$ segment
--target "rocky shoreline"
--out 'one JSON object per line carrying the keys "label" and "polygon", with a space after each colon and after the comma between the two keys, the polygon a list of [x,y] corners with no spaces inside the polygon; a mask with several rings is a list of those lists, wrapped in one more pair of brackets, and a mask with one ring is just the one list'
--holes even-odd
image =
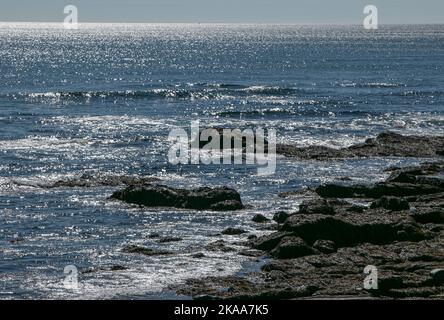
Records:
{"label": "rocky shoreline", "polygon": [[[190,279],[184,284],[170,287],[179,294],[191,296],[195,299],[327,299],[401,298],[418,299],[423,298],[444,299],[444,160],[436,160],[413,167],[386,169],[391,175],[383,182],[366,185],[355,185],[347,181],[337,184],[321,185],[314,189],[310,199],[302,202],[297,212],[276,212],[272,222],[260,215],[253,217],[253,221],[277,229],[268,235],[259,237],[250,234],[242,244],[246,248],[237,253],[255,258],[257,262],[266,261],[259,271],[240,276],[212,277],[201,279]],[[369,140],[361,146],[340,151],[342,156],[350,156],[350,150],[372,150],[367,156],[379,155],[420,156],[438,157],[442,155],[443,137],[410,137],[397,146],[395,140],[403,136],[380,134],[375,140]],[[376,266],[378,274],[378,289],[364,289],[363,282],[366,276],[364,270],[369,265]],[[215,250],[232,250],[221,240],[213,246]],[[330,155],[319,157],[319,153],[310,157],[325,161]],[[380,141],[393,141],[390,147]],[[412,148],[403,148],[406,143]],[[420,148],[416,145],[414,141],[421,144]],[[355,151],[351,156],[360,155]]]}
{"label": "rocky shoreline", "polygon": [[[220,231],[222,236],[239,236],[242,240],[233,245],[221,239],[207,244],[204,249],[211,252],[231,252],[248,257],[259,266],[260,270],[241,275],[217,276],[188,280],[184,283],[168,288],[180,295],[190,296],[196,299],[297,299],[429,298],[444,299],[444,161],[441,157],[444,153],[444,137],[403,136],[387,132],[362,144],[342,149],[334,149],[318,146],[303,148],[281,145],[277,147],[278,152],[290,158],[303,159],[328,160],[355,157],[389,156],[398,157],[425,157],[434,159],[418,166],[402,168],[387,168],[388,177],[385,181],[373,184],[353,184],[351,180],[345,179],[337,184],[325,184],[308,190],[309,197],[301,203],[297,212],[274,212],[273,221],[258,213],[251,220],[256,223],[258,231],[271,230],[267,235],[257,236],[240,228],[229,228]],[[240,194],[235,190],[228,187],[189,189],[178,189],[159,184],[149,178],[138,180],[126,178],[116,181],[108,179],[101,179],[98,184],[115,185],[127,185],[124,189],[115,192],[109,199],[139,206],[218,211],[231,211],[244,209]],[[122,249],[122,253],[150,256],[171,256],[174,252],[135,245],[128,245]],[[364,269],[370,265],[376,267],[378,274],[378,289],[364,289],[363,282],[366,276]],[[79,181],[57,182],[66,186],[77,186],[85,183],[84,179]],[[181,238],[159,238],[158,243],[181,241]],[[194,252],[193,258],[204,258],[204,253]],[[292,192],[278,195],[284,197],[292,196]]]}

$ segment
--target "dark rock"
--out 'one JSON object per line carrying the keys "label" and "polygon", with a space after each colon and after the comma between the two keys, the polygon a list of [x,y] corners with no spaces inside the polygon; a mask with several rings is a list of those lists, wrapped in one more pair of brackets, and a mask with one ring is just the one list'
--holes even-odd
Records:
{"label": "dark rock", "polygon": [[263,251],[251,249],[244,249],[246,250],[241,250],[239,253],[239,255],[250,257],[260,257],[264,255],[263,252]]}
{"label": "dark rock", "polygon": [[444,269],[435,269],[431,271],[431,273],[432,279],[434,283],[439,285],[444,284]]}
{"label": "dark rock", "polygon": [[383,296],[397,299],[424,298],[429,298],[436,295],[438,299],[440,294],[443,290],[436,287],[410,287],[408,288],[393,289],[383,292]]}
{"label": "dark rock", "polygon": [[155,238],[159,238],[160,236],[160,234],[158,233],[152,233],[147,237],[152,239]]}
{"label": "dark rock", "polygon": [[[244,152],[249,148],[255,152],[256,152],[257,140],[258,137],[255,135],[251,137],[253,139],[247,139],[245,135],[243,135],[241,130],[237,128],[202,128],[200,131],[199,136],[202,134],[203,130],[211,130],[214,134],[219,135],[219,148],[222,150],[229,149],[238,148],[235,142],[239,142],[243,152]],[[190,144],[191,148],[198,145],[198,149],[202,149],[212,141],[211,135],[207,141],[203,141],[199,139],[199,141],[193,140]],[[267,153],[268,151],[268,141],[264,138],[263,142],[264,144],[264,152]]]}
{"label": "dark rock", "polygon": [[387,180],[387,182],[394,182],[416,184],[425,184],[434,185],[439,187],[444,188],[444,180],[441,176],[437,176],[437,174],[444,172],[444,163],[426,163],[419,166],[403,168],[398,168],[393,170],[390,176]]}
{"label": "dark rock", "polygon": [[343,153],[340,150],[322,146],[297,147],[292,145],[278,144],[276,146],[276,153],[288,157],[306,160],[308,159],[325,160],[335,158],[339,158],[343,157]]}
{"label": "dark rock", "polygon": [[291,235],[291,232],[276,232],[269,235],[264,236],[260,237],[255,241],[254,240],[253,247],[256,249],[266,251],[270,251],[275,248],[280,241],[285,237]]}
{"label": "dark rock", "polygon": [[103,271],[120,271],[127,270],[128,268],[124,266],[120,265],[113,265],[109,267],[95,267],[86,269],[81,271],[82,274],[86,274],[98,272]]}
{"label": "dark rock", "polygon": [[378,289],[376,289],[380,292],[384,292],[388,291],[392,289],[397,289],[405,287],[403,278],[399,276],[390,275],[388,276],[384,276],[378,277]]}
{"label": "dark rock", "polygon": [[238,235],[243,234],[248,232],[244,230],[239,228],[235,228],[229,227],[221,232],[222,234],[227,235]]}
{"label": "dark rock", "polygon": [[[291,232],[295,235],[300,237],[309,243],[314,243],[317,239],[322,239],[334,241],[338,247],[347,246],[351,246],[360,243],[368,243],[381,244],[390,243],[394,241],[419,241],[425,239],[426,236],[419,227],[412,223],[395,220],[386,220],[382,219],[373,221],[368,218],[353,222],[329,216],[319,215],[309,215],[303,218],[296,215],[290,217],[280,230],[286,232]],[[399,231],[405,231],[405,235],[400,237]]]}
{"label": "dark rock", "polygon": [[299,207],[299,213],[306,214],[321,214],[334,215],[335,213],[334,207],[330,204],[328,200],[324,199],[316,199],[314,200],[307,200],[302,202]]}
{"label": "dark rock", "polygon": [[142,205],[150,207],[170,207],[203,210],[235,210],[242,209],[243,207],[239,193],[233,189],[227,188],[201,188],[193,190],[178,189],[159,185],[151,185],[143,187],[129,187],[123,190],[114,193],[110,198],[121,200],[128,203]]}
{"label": "dark rock", "polygon": [[321,239],[314,242],[313,247],[314,248],[321,252],[325,254],[336,252],[336,246],[334,242],[330,240],[325,240]]}
{"label": "dark rock", "polygon": [[129,245],[131,246],[127,246],[122,249],[122,252],[127,253],[132,253],[141,254],[149,256],[160,255],[167,255],[172,254],[171,252],[167,251],[153,249],[139,246],[135,245]]}
{"label": "dark rock", "polygon": [[127,270],[127,268],[123,266],[119,265],[114,265],[110,267],[110,270],[113,271],[118,271]]}
{"label": "dark rock", "polygon": [[246,238],[249,240],[252,240],[257,239],[257,236],[255,235],[250,235]]}
{"label": "dark rock", "polygon": [[[178,292],[190,296],[203,296],[215,299],[286,299],[309,297],[315,292],[316,298],[327,299],[350,299],[425,298],[440,299],[442,295],[442,271],[430,275],[430,270],[442,269],[444,261],[444,252],[442,242],[443,228],[441,224],[444,207],[444,191],[436,179],[443,176],[442,161],[437,164],[422,164],[418,166],[404,169],[391,168],[391,180],[376,185],[352,186],[343,186],[347,197],[362,197],[366,203],[370,198],[377,199],[384,197],[402,197],[412,208],[408,211],[388,211],[382,207],[391,207],[388,202],[381,207],[362,207],[337,199],[334,191],[320,205],[334,208],[334,215],[325,214],[309,205],[305,211],[285,217],[283,224],[266,224],[257,227],[272,225],[278,227],[280,231],[236,244],[236,246],[248,245],[257,250],[246,250],[240,249],[240,253],[256,258],[265,251],[272,259],[266,261],[259,272],[226,277],[210,277],[202,279],[195,279],[177,287]],[[379,288],[375,290],[362,290],[363,271],[366,265],[374,265],[378,267]],[[298,288],[302,285],[313,288],[312,291],[298,290],[292,291],[288,288]],[[224,241],[212,245],[220,250],[227,250]],[[375,140],[366,141],[367,145],[380,143]],[[409,176],[394,175],[404,170]],[[399,209],[399,201],[394,208]],[[313,198],[313,193],[306,198]]]}
{"label": "dark rock", "polygon": [[261,267],[261,270],[265,272],[278,271],[284,271],[287,269],[279,260],[277,261],[272,261],[265,264]]}
{"label": "dark rock", "polygon": [[436,210],[431,209],[433,210],[418,211],[412,214],[411,215],[415,221],[419,223],[423,223],[423,224],[427,223],[444,224],[444,209],[437,210],[435,209]]}
{"label": "dark rock", "polygon": [[363,213],[366,209],[367,211],[367,207],[363,206],[355,205],[353,205],[345,210],[348,212],[361,213]]}
{"label": "dark rock", "polygon": [[291,259],[309,255],[317,253],[311,247],[307,245],[303,239],[296,237],[284,237],[275,248],[271,251],[271,255],[279,259]]}
{"label": "dark rock", "polygon": [[177,242],[184,240],[183,239],[179,237],[166,237],[159,239],[158,242],[159,243]]}
{"label": "dark rock", "polygon": [[372,185],[351,185],[353,186],[329,184],[323,185],[316,188],[316,192],[322,197],[329,198],[374,198],[376,199],[385,196],[395,196],[400,197],[418,195],[424,195],[442,192],[443,190],[439,187],[428,185],[420,185],[400,183],[389,183],[383,182]]}
{"label": "dark rock", "polygon": [[225,241],[221,240],[217,240],[217,241],[211,243],[206,246],[205,249],[209,251],[213,251],[230,252],[235,251],[235,249],[231,247],[226,245]]}
{"label": "dark rock", "polygon": [[280,212],[276,212],[273,216],[273,220],[277,222],[278,223],[284,223],[285,221],[289,216],[289,214],[283,211],[278,211]]}
{"label": "dark rock", "polygon": [[240,200],[226,200],[224,201],[218,202],[214,204],[210,205],[209,209],[215,211],[230,211],[239,210],[243,208],[243,206]]}
{"label": "dark rock", "polygon": [[385,196],[373,202],[372,203],[370,207],[372,209],[379,208],[383,208],[388,210],[395,211],[409,210],[410,208],[409,204],[406,200],[395,197],[391,197]]}
{"label": "dark rock", "polygon": [[262,223],[267,222],[270,220],[263,215],[261,214],[257,214],[253,217],[252,221],[258,223]]}
{"label": "dark rock", "polygon": [[197,253],[191,256],[194,258],[202,258],[206,256],[202,253]]}

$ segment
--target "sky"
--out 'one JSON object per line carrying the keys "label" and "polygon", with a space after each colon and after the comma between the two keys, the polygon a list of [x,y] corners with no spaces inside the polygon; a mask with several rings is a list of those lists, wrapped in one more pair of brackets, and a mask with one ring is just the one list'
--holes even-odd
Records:
{"label": "sky", "polygon": [[230,23],[295,23],[299,24],[310,23],[333,24],[361,24],[364,18],[363,8],[370,4],[377,6],[380,24],[444,23],[444,0],[295,0],[0,0],[0,21],[14,21],[63,22],[64,18],[63,8],[69,4],[77,5],[79,15],[79,22],[144,22],[148,23],[165,22],[215,23],[219,22]]}

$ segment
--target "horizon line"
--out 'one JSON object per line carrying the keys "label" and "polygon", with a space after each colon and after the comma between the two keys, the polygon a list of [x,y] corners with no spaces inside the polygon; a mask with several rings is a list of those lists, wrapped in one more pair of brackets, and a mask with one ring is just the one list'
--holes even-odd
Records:
{"label": "horizon line", "polygon": [[[147,24],[145,25],[154,24],[194,24],[209,25],[213,24],[240,25],[326,25],[349,26],[355,26],[362,25],[362,23],[357,23],[325,22],[252,22],[220,22],[216,21],[210,22],[203,22],[195,21],[197,22],[177,21],[142,22],[136,21],[137,22],[107,21],[90,21],[80,22],[79,20],[78,25],[95,24]],[[63,24],[63,21],[0,21],[0,24]],[[403,23],[396,22],[392,23],[380,23],[379,26],[404,25],[444,25],[444,22],[425,22]]]}

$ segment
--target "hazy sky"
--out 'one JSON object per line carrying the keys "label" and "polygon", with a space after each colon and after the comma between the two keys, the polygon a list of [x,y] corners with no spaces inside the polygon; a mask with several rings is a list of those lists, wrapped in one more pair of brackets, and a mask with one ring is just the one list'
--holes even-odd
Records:
{"label": "hazy sky", "polygon": [[363,9],[368,3],[378,6],[380,23],[444,23],[444,0],[275,0],[0,0],[0,21],[64,21],[63,7],[68,4],[73,4],[77,6],[79,11],[79,22],[250,22],[273,23],[347,23],[361,24],[364,16]]}

